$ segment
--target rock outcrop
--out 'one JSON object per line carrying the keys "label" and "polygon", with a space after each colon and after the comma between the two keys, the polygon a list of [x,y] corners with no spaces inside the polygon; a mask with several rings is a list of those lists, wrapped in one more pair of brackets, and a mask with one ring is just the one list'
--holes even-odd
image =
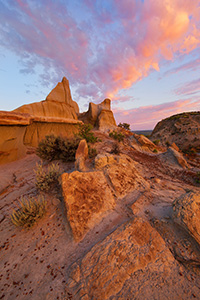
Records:
{"label": "rock outcrop", "polygon": [[116,123],[112,112],[110,109],[110,100],[106,99],[98,105],[90,103],[88,112],[80,114],[78,104],[72,100],[71,93],[68,80],[64,77],[49,94],[44,101],[24,105],[11,112],[0,111],[0,164],[10,162],[16,160],[25,156],[27,152],[27,147],[37,147],[39,142],[48,134],[61,135],[69,138],[78,132],[77,124],[82,122],[89,123],[104,131],[105,130],[116,128]]}
{"label": "rock outcrop", "polygon": [[112,192],[102,171],[89,172],[85,173],[76,171],[70,174],[66,173],[62,175],[62,186],[65,204],[67,209],[67,217],[71,227],[73,235],[75,240],[78,241],[83,238],[83,237],[88,230],[94,227],[109,211],[115,207],[115,201]]}
{"label": "rock outcrop", "polygon": [[175,167],[189,168],[187,161],[184,158],[182,154],[173,148],[171,147],[169,147],[166,152],[165,152],[159,155],[160,159],[166,163],[173,165]]}
{"label": "rock outcrop", "polygon": [[181,150],[185,150],[189,149],[193,147],[199,149],[200,149],[200,112],[186,112],[188,113],[183,113],[172,116],[161,121],[156,125],[151,135],[150,140],[159,140],[162,145],[171,144],[175,143]]}
{"label": "rock outcrop", "polygon": [[75,168],[79,171],[84,171],[86,170],[85,161],[88,157],[88,146],[86,140],[84,139],[85,140],[81,140],[77,149],[75,156]]}
{"label": "rock outcrop", "polygon": [[69,84],[68,80],[64,77],[50,93],[45,100],[40,102],[24,105],[11,112],[0,111],[0,164],[9,162],[16,160],[25,156],[27,151],[27,147],[37,147],[39,142],[48,134],[61,135],[69,138],[78,132],[77,124],[79,123],[77,116],[79,111],[78,104],[72,100]]}
{"label": "rock outcrop", "polygon": [[[67,288],[74,297],[74,299],[136,299],[164,299],[165,291],[161,289],[157,290],[156,284],[154,284],[154,280],[159,278],[159,282],[169,281],[167,288],[171,290],[173,284],[170,278],[177,265],[174,258],[169,250],[166,246],[164,241],[155,229],[146,221],[136,217],[134,220],[122,225],[116,230],[108,236],[101,242],[97,244],[82,258],[70,267],[70,271]],[[151,288],[147,290],[146,282],[151,281]],[[176,292],[173,299],[176,299]],[[154,278],[153,282],[150,278]]]}
{"label": "rock outcrop", "polygon": [[91,102],[90,104],[89,102],[89,108],[87,112],[81,114],[80,113],[78,118],[85,123],[89,123],[100,130],[105,131],[110,129],[114,129],[116,127],[116,123],[112,112],[110,107],[111,105],[111,100],[109,99],[105,99],[102,103],[98,104],[98,105]]}
{"label": "rock outcrop", "polygon": [[147,152],[151,153],[156,150],[156,152],[158,147],[151,141],[146,137],[144,135],[140,135],[133,133],[132,132],[131,139],[131,146],[135,149],[142,152]]}
{"label": "rock outcrop", "polygon": [[126,155],[119,156],[119,157],[111,155],[98,155],[95,160],[95,166],[97,170],[90,172],[80,172],[76,171],[69,174],[65,172],[62,176],[62,184],[63,194],[67,212],[67,218],[70,224],[74,238],[77,241],[81,240],[87,232],[93,228],[95,224],[99,223],[105,215],[109,213],[115,206],[116,200],[124,197],[128,193],[134,190],[143,191],[148,190],[149,186],[147,182],[141,177],[136,168],[134,161]]}
{"label": "rock outcrop", "polygon": [[200,193],[196,193],[191,192],[184,194],[173,202],[173,218],[175,222],[176,222],[183,227],[190,233],[191,233],[198,243],[200,244]]}
{"label": "rock outcrop", "polygon": [[69,84],[68,80],[64,77],[61,82],[59,82],[55,88],[51,91],[44,101],[34,103],[26,105],[24,105],[14,110],[14,112],[21,113],[25,113],[35,117],[40,117],[42,116],[47,117],[51,117],[66,118],[73,119],[77,120],[77,113],[79,113],[79,109],[77,104],[76,102],[72,100]]}

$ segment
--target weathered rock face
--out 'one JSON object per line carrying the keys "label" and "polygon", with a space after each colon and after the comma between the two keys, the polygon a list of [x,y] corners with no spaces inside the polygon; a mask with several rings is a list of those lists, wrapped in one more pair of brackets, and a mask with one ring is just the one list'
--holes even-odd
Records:
{"label": "weathered rock face", "polygon": [[62,135],[69,138],[78,132],[77,124],[78,122],[77,114],[79,111],[78,104],[74,101],[72,99],[68,80],[64,77],[50,93],[47,97],[45,101],[24,105],[16,109],[12,112],[0,112],[0,164],[9,162],[24,157],[27,151],[27,147],[37,147],[39,142],[49,134]]}
{"label": "weathered rock face", "polygon": [[[135,299],[147,299],[146,281],[151,279],[151,274],[155,274],[159,278],[161,282],[169,277],[176,265],[174,258],[161,237],[155,229],[146,221],[136,217],[134,220],[121,226],[101,242],[95,245],[85,256],[70,267],[70,273],[67,288],[74,297],[74,299],[82,299],[83,294],[85,299],[130,299],[133,294]],[[148,290],[148,299],[158,299],[158,292],[156,287],[151,281],[151,289]],[[141,278],[140,285],[136,280],[135,273],[138,272],[137,276]],[[160,296],[166,292],[159,289],[159,297],[165,299]],[[148,273],[148,279],[143,275]]]}
{"label": "weathered rock face", "polygon": [[72,99],[68,80],[64,77],[62,81],[58,83],[56,87],[52,90],[44,101],[34,103],[26,105],[24,105],[14,110],[15,111],[13,112],[30,114],[31,116],[40,117],[42,116],[47,117],[51,117],[68,118],[77,120],[77,114],[79,111],[78,104],[74,101]]}
{"label": "weathered rock face", "polygon": [[85,123],[89,123],[96,127],[100,130],[104,130],[113,129],[116,127],[116,123],[112,112],[110,108],[110,103],[111,103],[110,99],[105,99],[103,102],[97,105],[98,104],[91,103],[89,104],[89,108],[87,112],[80,114],[79,115],[79,120],[83,121]]}
{"label": "weathered rock face", "polygon": [[135,190],[142,191],[147,190],[149,187],[148,183],[140,176],[136,169],[133,161],[125,155],[119,157],[111,155],[98,155],[95,160],[95,168],[99,170],[92,172],[86,172],[84,173],[76,171],[70,174],[62,174],[62,186],[64,199],[67,210],[67,217],[73,232],[74,239],[77,241],[83,238],[84,235],[103,219],[102,218],[114,208],[116,199],[121,198],[131,191]]}
{"label": "weathered rock face", "polygon": [[135,149],[142,152],[148,152],[152,153],[156,149],[157,151],[157,146],[151,141],[146,137],[143,135],[139,135],[132,133],[131,140],[131,146]]}
{"label": "weathered rock face", "polygon": [[90,229],[108,213],[115,205],[115,201],[111,190],[102,171],[99,171],[83,173],[76,171],[70,174],[66,173],[62,175],[62,186],[65,204],[67,209],[67,217],[71,227],[73,234],[75,240],[77,241],[83,238],[86,232]]}
{"label": "weathered rock face", "polygon": [[170,147],[169,147],[167,151],[164,153],[160,154],[160,159],[172,165],[184,168],[188,168],[188,165],[182,154],[175,150],[174,148]]}
{"label": "weathered rock face", "polygon": [[75,156],[75,168],[79,171],[84,171],[86,170],[85,161],[88,157],[88,146],[86,140],[84,139],[85,140],[81,140],[77,149]]}
{"label": "weathered rock face", "polygon": [[158,139],[160,140],[161,144],[166,145],[166,142],[170,144],[175,143],[182,151],[191,147],[200,148],[200,112],[189,112],[175,115],[161,121],[156,125],[154,129],[150,138],[152,141]]}
{"label": "weathered rock face", "polygon": [[195,193],[191,192],[189,193],[183,194],[180,198],[176,199],[173,204],[173,217],[175,222],[182,226],[188,231],[192,234],[199,244],[200,244],[200,193]]}

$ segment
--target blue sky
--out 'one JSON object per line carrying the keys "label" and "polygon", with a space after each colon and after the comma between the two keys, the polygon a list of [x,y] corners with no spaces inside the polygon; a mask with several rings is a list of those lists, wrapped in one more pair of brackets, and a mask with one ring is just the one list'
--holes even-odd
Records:
{"label": "blue sky", "polygon": [[81,111],[86,111],[90,101],[98,103],[110,96],[112,103],[112,108],[117,122],[129,122],[132,129],[152,129],[158,121],[170,115],[186,111],[200,110],[200,0],[165,0],[161,1],[147,0],[112,0],[108,1],[80,0],[37,1],[19,0],[0,0],[0,110],[12,110],[24,104],[44,100],[53,87],[65,76],[69,79],[73,98],[79,105]]}

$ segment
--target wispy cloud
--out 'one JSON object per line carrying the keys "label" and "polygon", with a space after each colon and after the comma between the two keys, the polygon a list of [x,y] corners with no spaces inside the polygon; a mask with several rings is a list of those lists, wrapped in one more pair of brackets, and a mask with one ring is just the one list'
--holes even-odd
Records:
{"label": "wispy cloud", "polygon": [[193,95],[199,93],[200,93],[200,77],[199,79],[191,81],[176,89],[175,92],[178,95]]}
{"label": "wispy cloud", "polygon": [[150,0],[146,1],[130,0],[93,1],[89,0],[76,1],[76,11],[71,8],[72,2],[59,0],[55,1],[51,0],[38,1],[24,0],[0,1],[0,39],[1,45],[14,52],[20,57],[22,65],[22,72],[26,74],[34,72],[36,65],[41,67],[41,80],[46,85],[50,82],[56,82],[66,75],[79,91],[86,96],[100,95],[114,97],[122,89],[131,87],[133,83],[145,77],[153,70],[159,70],[159,66],[162,60],[171,60],[178,56],[184,55],[200,46],[200,0],[166,0],[160,1]]}
{"label": "wispy cloud", "polygon": [[172,102],[165,103],[158,105],[150,105],[128,110],[119,109],[115,109],[114,112],[117,122],[117,123],[122,122],[126,122],[130,124],[133,130],[148,129],[153,129],[154,127],[160,120],[175,114],[180,113],[184,110],[185,111],[195,111],[193,110],[200,111],[200,99],[187,99],[185,100],[180,100]]}

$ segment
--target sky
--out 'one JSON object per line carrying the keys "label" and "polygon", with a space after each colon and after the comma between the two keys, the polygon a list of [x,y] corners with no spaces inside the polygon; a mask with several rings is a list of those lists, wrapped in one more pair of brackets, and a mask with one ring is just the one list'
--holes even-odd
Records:
{"label": "sky", "polygon": [[10,111],[22,105],[44,100],[49,93],[64,76],[69,80],[73,100],[77,102],[81,112],[87,111],[89,102],[100,103],[107,97],[112,100],[112,109],[117,123],[125,122],[130,124],[132,130],[153,129],[157,122],[171,115],[187,111],[200,111],[200,0],[41,0],[0,0],[0,110]]}

